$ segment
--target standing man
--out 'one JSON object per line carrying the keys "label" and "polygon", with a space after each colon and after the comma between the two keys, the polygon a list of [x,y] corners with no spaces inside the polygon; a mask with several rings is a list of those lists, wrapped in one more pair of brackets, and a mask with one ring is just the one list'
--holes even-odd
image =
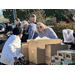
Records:
{"label": "standing man", "polygon": [[15,20],[14,21],[16,26],[21,26],[20,19],[19,18],[15,18]]}
{"label": "standing man", "polygon": [[37,24],[36,19],[36,15],[35,14],[31,14],[30,16],[30,20],[29,24],[32,23]]}

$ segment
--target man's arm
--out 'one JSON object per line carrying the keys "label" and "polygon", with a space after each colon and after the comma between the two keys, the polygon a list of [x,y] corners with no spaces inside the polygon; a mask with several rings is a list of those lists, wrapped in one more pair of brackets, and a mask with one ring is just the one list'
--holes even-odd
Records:
{"label": "man's arm", "polygon": [[28,31],[29,35],[28,39],[33,39],[34,35],[34,30],[32,26],[29,26],[29,30]]}

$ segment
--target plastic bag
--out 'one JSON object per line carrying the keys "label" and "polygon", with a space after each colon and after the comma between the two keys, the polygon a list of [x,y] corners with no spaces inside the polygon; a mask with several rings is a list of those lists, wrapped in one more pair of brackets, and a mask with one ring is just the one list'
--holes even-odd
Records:
{"label": "plastic bag", "polygon": [[45,37],[41,38],[39,36],[38,37],[34,39],[36,40],[34,41],[38,40],[42,39],[40,40],[46,39],[50,39],[50,38],[43,36]]}
{"label": "plastic bag", "polygon": [[64,29],[63,32],[64,42],[73,42],[74,41],[73,30],[69,29]]}

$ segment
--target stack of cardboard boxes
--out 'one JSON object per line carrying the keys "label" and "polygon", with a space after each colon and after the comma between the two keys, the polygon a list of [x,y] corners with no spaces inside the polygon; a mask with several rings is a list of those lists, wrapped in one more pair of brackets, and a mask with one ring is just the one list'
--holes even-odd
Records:
{"label": "stack of cardboard boxes", "polygon": [[[57,55],[54,55],[54,60],[55,60],[55,63],[61,63],[61,60],[63,64],[65,62],[65,63],[67,62],[68,63],[67,61],[75,62],[75,50],[59,50],[59,51],[57,51]],[[66,62],[65,61],[66,61]]]}
{"label": "stack of cardboard boxes", "polygon": [[29,61],[34,63],[37,64],[45,63],[45,45],[48,44],[60,44],[61,43],[61,39],[56,39],[50,40],[52,39],[48,39],[44,40],[46,39],[39,40],[41,39],[37,40],[31,40],[33,39],[29,40],[28,39],[27,43],[22,43],[22,54],[26,56],[29,60]]}

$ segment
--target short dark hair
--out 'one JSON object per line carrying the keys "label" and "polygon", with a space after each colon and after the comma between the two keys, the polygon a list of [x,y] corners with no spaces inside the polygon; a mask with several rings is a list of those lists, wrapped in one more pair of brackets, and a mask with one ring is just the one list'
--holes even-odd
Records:
{"label": "short dark hair", "polygon": [[23,33],[21,32],[23,32],[21,27],[19,26],[15,27],[13,30],[13,34],[15,35],[19,35]]}
{"label": "short dark hair", "polygon": [[13,19],[20,22],[20,19],[18,18]]}

